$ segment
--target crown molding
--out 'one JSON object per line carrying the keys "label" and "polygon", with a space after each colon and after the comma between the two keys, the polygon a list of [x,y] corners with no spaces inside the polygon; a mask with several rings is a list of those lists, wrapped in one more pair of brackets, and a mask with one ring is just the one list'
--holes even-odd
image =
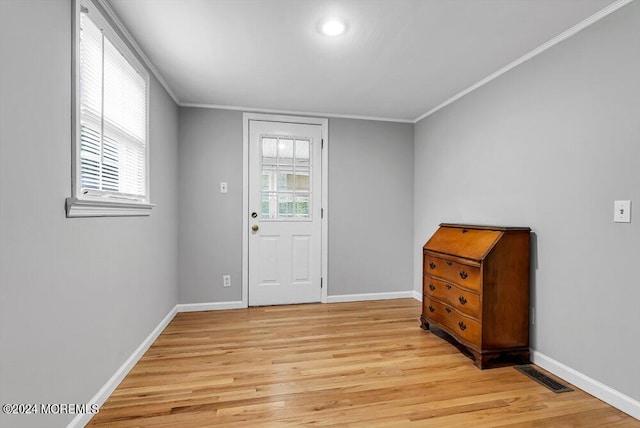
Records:
{"label": "crown molding", "polygon": [[630,3],[635,0],[619,0],[579,23],[533,50],[467,88],[415,119],[412,123],[416,123],[438,111],[459,99],[481,87],[530,59],[538,55],[552,47],[576,34],[591,25]]}
{"label": "crown molding", "polygon": [[363,120],[404,123],[416,123],[440,110],[459,99],[492,81],[525,62],[567,39],[635,0],[618,0],[567,30],[481,80],[463,90],[415,119],[405,119],[357,115],[350,115],[320,112],[314,112],[257,108],[241,106],[189,103],[181,103],[162,76],[126,28],[113,9],[108,0],[94,0],[103,8],[117,28],[131,45],[145,65],[152,73],[175,102],[182,107],[190,107],[276,114],[289,114]]}
{"label": "crown molding", "polygon": [[138,44],[122,22],[112,7],[108,0],[93,0],[96,2],[103,8],[113,22],[117,29],[131,46],[142,61],[164,88],[176,104],[180,105],[178,98],[169,86],[160,73]]}
{"label": "crown molding", "polygon": [[387,122],[406,123],[415,123],[415,121],[411,119],[388,118],[371,116],[349,115],[321,112],[313,112],[290,110],[284,110],[257,108],[237,106],[191,103],[179,103],[179,106],[184,107],[230,110],[248,112],[275,114],[282,114],[319,117],[352,119]]}

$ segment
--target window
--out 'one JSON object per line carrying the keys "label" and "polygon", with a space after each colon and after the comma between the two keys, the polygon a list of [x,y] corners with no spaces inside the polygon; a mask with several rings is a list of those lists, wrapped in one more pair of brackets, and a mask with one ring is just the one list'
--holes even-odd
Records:
{"label": "window", "polygon": [[77,0],[75,10],[75,49],[74,67],[76,75],[75,87],[73,197],[67,200],[67,217],[88,216],[148,215],[152,206],[149,202],[148,163],[148,110],[149,76],[144,68],[105,18],[102,8],[92,0]]}
{"label": "window", "polygon": [[261,160],[260,164],[262,181],[261,198],[261,218],[265,220],[288,220],[311,221],[311,191],[310,180],[312,167],[310,160],[311,141],[303,138],[282,137],[276,136],[261,136]]}

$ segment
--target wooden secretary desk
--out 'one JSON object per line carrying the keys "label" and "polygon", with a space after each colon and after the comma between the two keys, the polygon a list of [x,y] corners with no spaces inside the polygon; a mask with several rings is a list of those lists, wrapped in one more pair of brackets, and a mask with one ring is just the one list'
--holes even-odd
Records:
{"label": "wooden secretary desk", "polygon": [[499,359],[524,363],[529,362],[529,275],[530,265],[529,256],[530,228],[520,227],[503,227],[451,224],[443,223],[423,248],[423,305],[421,319],[423,328],[427,330],[432,326],[439,328],[469,350],[475,359],[474,364],[482,369],[490,366]]}

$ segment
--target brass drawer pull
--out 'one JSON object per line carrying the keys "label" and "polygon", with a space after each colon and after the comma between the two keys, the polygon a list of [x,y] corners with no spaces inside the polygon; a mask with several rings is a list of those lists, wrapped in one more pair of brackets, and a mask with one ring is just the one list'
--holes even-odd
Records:
{"label": "brass drawer pull", "polygon": [[447,313],[451,313],[451,309],[447,307],[445,308],[447,312]]}
{"label": "brass drawer pull", "polygon": [[460,271],[460,276],[463,280],[467,278],[468,276],[468,274],[464,271]]}
{"label": "brass drawer pull", "polygon": [[436,265],[435,263],[431,262],[429,265],[429,266],[431,269],[435,269]]}
{"label": "brass drawer pull", "polygon": [[430,305],[428,308],[430,312],[434,312],[435,310],[435,308],[434,307]]}
{"label": "brass drawer pull", "polygon": [[452,261],[448,260],[447,259],[446,263],[449,267],[450,266],[452,265]]}
{"label": "brass drawer pull", "polygon": [[458,300],[459,300],[462,305],[464,305],[467,303],[467,299],[463,296],[460,296]]}
{"label": "brass drawer pull", "polygon": [[432,292],[433,291],[437,288],[432,284],[429,284],[429,288]]}
{"label": "brass drawer pull", "polygon": [[466,325],[463,321],[460,321],[458,324],[459,328],[463,331],[466,330],[467,326]]}
{"label": "brass drawer pull", "polygon": [[445,285],[447,289],[448,290],[449,290],[453,287],[449,284],[445,284]]}

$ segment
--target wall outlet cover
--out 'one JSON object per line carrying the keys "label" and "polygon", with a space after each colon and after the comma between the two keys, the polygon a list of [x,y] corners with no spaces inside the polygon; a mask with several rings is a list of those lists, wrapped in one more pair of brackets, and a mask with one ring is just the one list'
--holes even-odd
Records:
{"label": "wall outlet cover", "polygon": [[614,202],[614,222],[619,223],[630,223],[631,221],[630,217],[631,213],[631,200],[618,200]]}

